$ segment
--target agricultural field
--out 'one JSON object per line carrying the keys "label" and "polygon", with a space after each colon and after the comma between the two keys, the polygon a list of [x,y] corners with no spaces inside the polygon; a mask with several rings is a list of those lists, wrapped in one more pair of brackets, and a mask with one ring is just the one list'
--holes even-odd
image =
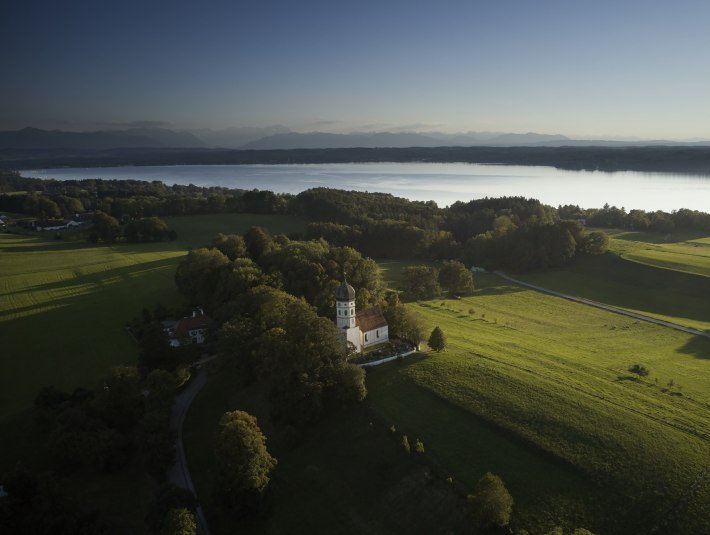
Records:
{"label": "agricultural field", "polygon": [[290,217],[241,214],[221,214],[167,219],[169,223],[178,233],[178,241],[148,244],[91,245],[82,240],[52,240],[53,235],[0,234],[0,338],[4,342],[0,358],[0,420],[29,406],[39,388],[52,384],[59,388],[72,389],[77,386],[91,387],[112,365],[136,363],[138,347],[124,328],[127,322],[140,315],[143,307],[152,308],[158,304],[173,306],[181,304],[173,279],[176,264],[188,249],[207,244],[217,232],[243,232],[256,224],[277,232],[289,232],[302,229],[305,224]]}
{"label": "agricultural field", "polygon": [[576,258],[568,265],[562,268],[514,275],[519,279],[565,293],[590,299],[701,330],[710,330],[710,277],[639,263],[613,253],[597,256]]}
{"label": "agricultural field", "polygon": [[710,237],[704,234],[692,233],[680,233],[664,234],[648,232],[638,232],[608,229],[604,231],[611,236],[610,249],[624,258],[643,264],[678,271],[706,276],[710,276]]}
{"label": "agricultural field", "polygon": [[[707,476],[710,459],[710,341],[511,285],[493,275],[478,275],[475,295],[459,300],[431,301],[407,305],[421,314],[428,330],[439,324],[448,338],[449,350],[377,368],[368,374],[368,404],[380,418],[422,438],[429,454],[457,480],[469,487],[487,470],[499,473],[516,499],[514,525],[538,534],[559,523],[571,528],[582,526],[599,533],[643,533],[657,528],[662,533],[709,533],[710,481]],[[638,381],[627,369],[638,362],[650,370],[650,375]]]}

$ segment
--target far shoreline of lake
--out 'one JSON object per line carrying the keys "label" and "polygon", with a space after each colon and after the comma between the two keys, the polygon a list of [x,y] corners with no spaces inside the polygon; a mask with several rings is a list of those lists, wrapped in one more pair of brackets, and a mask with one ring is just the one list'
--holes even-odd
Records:
{"label": "far shoreline of lake", "polygon": [[584,208],[597,208],[607,204],[633,209],[673,211],[682,208],[710,212],[710,176],[660,172],[616,171],[571,171],[544,166],[462,163],[415,163],[288,164],[188,165],[100,167],[22,170],[22,176],[61,180],[104,179],[158,180],[168,184],[210,186],[244,189],[261,189],[294,194],[315,187],[328,187],[340,189],[389,193],[398,196],[421,201],[433,200],[441,206],[483,197],[518,196],[532,197],[551,205],[577,204]]}

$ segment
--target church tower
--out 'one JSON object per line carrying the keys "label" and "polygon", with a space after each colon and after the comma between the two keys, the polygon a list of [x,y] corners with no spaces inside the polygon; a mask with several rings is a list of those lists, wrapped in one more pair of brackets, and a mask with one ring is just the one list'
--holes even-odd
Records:
{"label": "church tower", "polygon": [[356,327],[355,296],[355,291],[353,287],[347,283],[345,272],[343,272],[343,279],[336,291],[336,321],[338,329],[346,329]]}
{"label": "church tower", "polygon": [[343,280],[336,290],[336,324],[341,334],[344,345],[344,347],[353,349],[357,352],[361,352],[363,343],[360,329],[357,323],[355,300],[355,291],[353,287],[347,283],[345,272],[343,272]]}

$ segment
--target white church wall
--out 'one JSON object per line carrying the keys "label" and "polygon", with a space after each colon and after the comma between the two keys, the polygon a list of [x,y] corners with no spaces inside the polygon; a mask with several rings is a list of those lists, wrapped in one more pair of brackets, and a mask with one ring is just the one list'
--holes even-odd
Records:
{"label": "white church wall", "polygon": [[363,333],[363,340],[362,344],[364,348],[383,343],[388,341],[388,326],[384,326]]}

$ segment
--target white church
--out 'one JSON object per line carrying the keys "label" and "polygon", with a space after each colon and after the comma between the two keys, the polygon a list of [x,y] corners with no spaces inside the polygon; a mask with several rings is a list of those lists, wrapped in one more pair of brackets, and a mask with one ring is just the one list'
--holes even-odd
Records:
{"label": "white church", "polygon": [[341,333],[345,345],[359,353],[366,348],[383,343],[388,342],[388,325],[379,307],[372,307],[356,313],[355,298],[355,290],[346,280],[345,273],[343,273],[343,280],[336,290],[336,324]]}

